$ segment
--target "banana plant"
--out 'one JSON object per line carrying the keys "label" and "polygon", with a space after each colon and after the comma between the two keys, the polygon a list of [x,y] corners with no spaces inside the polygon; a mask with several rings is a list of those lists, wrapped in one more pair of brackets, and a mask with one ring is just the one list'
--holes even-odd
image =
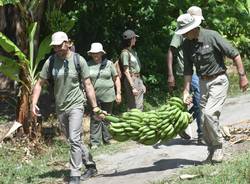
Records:
{"label": "banana plant", "polygon": [[[8,38],[3,34],[0,31],[0,45],[3,49],[4,51],[8,53],[9,56],[6,56],[0,55],[0,59],[1,63],[0,68],[0,72],[1,72],[5,75],[13,80],[20,82],[30,91],[33,90],[29,87],[27,86],[32,86],[34,85],[36,81],[38,76],[37,69],[39,62],[43,59],[46,54],[50,52],[49,41],[50,41],[50,37],[48,36],[42,41],[38,49],[38,51],[35,58],[34,43],[34,39],[37,26],[36,22],[30,26],[29,33],[29,56],[27,56]],[[20,67],[24,67],[28,69],[28,75],[30,83],[32,85],[27,85],[24,81],[20,80],[18,76]]]}
{"label": "banana plant", "polygon": [[[21,105],[19,110],[18,108],[19,117],[18,115],[17,120],[18,122],[18,117],[24,118],[26,120],[22,122],[23,128],[25,133],[30,133],[29,117],[31,117],[30,111],[32,90],[36,81],[38,77],[37,68],[40,61],[51,51],[49,44],[50,36],[45,37],[36,52],[34,48],[34,39],[37,27],[37,23],[35,22],[30,25],[28,30],[29,48],[29,54],[27,55],[23,52],[8,38],[4,34],[0,32],[0,47],[5,51],[6,55],[0,55],[0,72],[12,79],[20,83],[21,83],[19,100]],[[24,75],[23,79],[20,79],[20,76],[22,76]]]}

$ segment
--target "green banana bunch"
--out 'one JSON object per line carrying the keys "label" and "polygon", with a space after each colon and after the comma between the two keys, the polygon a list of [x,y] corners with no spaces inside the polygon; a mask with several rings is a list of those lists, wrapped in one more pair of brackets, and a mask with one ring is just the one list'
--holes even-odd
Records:
{"label": "green banana bunch", "polygon": [[106,116],[106,120],[111,122],[109,128],[110,132],[113,136],[113,138],[119,141],[125,141],[130,139],[138,142],[145,145],[152,145],[160,141],[164,141],[172,139],[179,133],[186,129],[189,124],[193,121],[191,114],[187,112],[187,108],[183,102],[179,97],[171,97],[166,104],[155,110],[152,110],[147,112],[143,112],[137,109],[132,109],[128,112],[124,112],[121,116],[115,117],[110,115]]}

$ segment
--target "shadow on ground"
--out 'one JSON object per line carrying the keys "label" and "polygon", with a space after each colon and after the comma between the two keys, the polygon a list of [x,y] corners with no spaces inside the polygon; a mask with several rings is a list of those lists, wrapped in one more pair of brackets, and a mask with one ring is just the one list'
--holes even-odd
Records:
{"label": "shadow on ground", "polygon": [[173,139],[168,141],[158,143],[152,146],[154,147],[152,148],[159,149],[159,146],[164,145],[164,146],[168,146],[183,145],[192,145],[201,146],[205,146],[203,145],[199,145],[197,144],[197,140],[195,139],[187,140],[180,138],[175,138],[177,139]]}
{"label": "shadow on ground", "polygon": [[134,174],[150,172],[155,171],[162,171],[170,169],[174,169],[179,167],[183,167],[185,165],[199,165],[202,163],[199,161],[183,159],[163,159],[156,162],[154,162],[154,165],[149,167],[144,167],[131,169],[123,171],[117,172],[117,171],[111,174],[104,174],[103,177],[124,176],[122,175],[125,175]]}

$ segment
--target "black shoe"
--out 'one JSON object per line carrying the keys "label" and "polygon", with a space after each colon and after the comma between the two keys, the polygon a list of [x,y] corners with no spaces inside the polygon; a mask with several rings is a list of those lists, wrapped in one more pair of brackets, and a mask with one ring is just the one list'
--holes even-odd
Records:
{"label": "black shoe", "polygon": [[203,136],[198,136],[197,143],[199,145],[206,145],[206,144],[203,138],[201,137]]}
{"label": "black shoe", "polygon": [[91,168],[87,169],[81,176],[80,179],[83,181],[95,176],[97,173],[97,169],[95,168]]}
{"label": "black shoe", "polygon": [[179,135],[180,137],[186,140],[190,140],[192,138],[184,131],[182,132],[180,132]]}
{"label": "black shoe", "polygon": [[69,182],[69,184],[80,184],[80,176],[71,176]]}

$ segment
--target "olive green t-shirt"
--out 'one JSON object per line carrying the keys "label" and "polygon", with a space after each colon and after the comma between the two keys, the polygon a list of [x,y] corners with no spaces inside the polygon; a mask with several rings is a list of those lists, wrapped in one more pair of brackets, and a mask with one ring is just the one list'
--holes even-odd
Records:
{"label": "olive green t-shirt", "polygon": [[[111,102],[115,100],[115,90],[113,78],[118,75],[112,61],[104,59],[101,63],[98,64],[93,61],[92,60],[88,62],[90,73],[90,78],[94,87],[96,94],[96,98],[102,102]],[[98,74],[99,72],[99,76],[97,79]]]}
{"label": "olive green t-shirt", "polygon": [[174,48],[175,49],[171,49],[175,52],[173,53],[174,57],[174,67],[175,65],[176,74],[182,76],[184,71],[184,61],[182,47],[183,40],[183,36],[181,35],[174,34],[171,41],[170,46]]}
{"label": "olive green t-shirt", "polygon": [[191,40],[185,39],[183,43],[184,63],[184,75],[192,75],[193,71],[192,67],[194,64],[196,68],[196,72],[198,76],[210,76],[222,72],[226,71],[226,67],[224,63],[224,58],[226,56],[232,59],[239,54],[238,50],[232,46],[230,42],[223,38],[218,32],[211,30],[200,28],[199,36],[197,40]]}
{"label": "olive green t-shirt", "polygon": [[[83,108],[84,103],[86,100],[86,98],[79,84],[78,73],[75,66],[73,58],[74,54],[72,51],[72,54],[67,58],[63,60],[55,55],[54,56],[54,65],[52,70],[52,74],[54,81],[54,92],[56,104],[56,111],[60,113],[61,112],[67,111],[73,108]],[[78,58],[80,58],[79,62],[81,69],[81,75],[82,79],[90,78],[89,77],[89,69],[85,59],[81,56]],[[48,59],[45,63],[40,73],[40,77],[44,79],[49,79],[49,64],[50,60]]]}
{"label": "olive green t-shirt", "polygon": [[140,73],[141,68],[141,64],[136,52],[132,49],[125,49],[121,52],[120,59],[122,63],[124,67],[125,66],[129,67],[129,71],[132,73]]}

